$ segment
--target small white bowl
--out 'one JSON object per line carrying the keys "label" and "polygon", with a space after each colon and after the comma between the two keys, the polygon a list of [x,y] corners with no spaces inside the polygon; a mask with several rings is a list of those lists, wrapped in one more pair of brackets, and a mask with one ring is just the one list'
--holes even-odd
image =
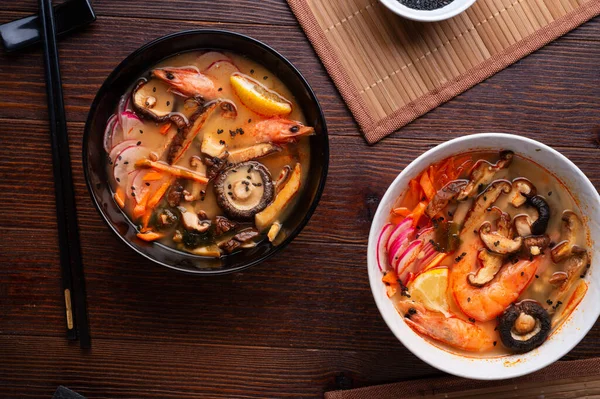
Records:
{"label": "small white bowl", "polygon": [[[387,325],[404,346],[423,361],[445,372],[467,378],[485,380],[507,379],[524,375],[538,370],[558,360],[578,344],[592,327],[600,314],[600,272],[596,272],[600,262],[600,249],[595,243],[595,239],[600,236],[600,197],[592,184],[579,168],[559,152],[541,143],[521,136],[495,133],[465,136],[448,141],[424,153],[406,167],[391,184],[380,203],[371,226],[368,247],[368,272],[371,289],[378,308]],[[555,175],[567,188],[579,204],[591,241],[592,266],[585,278],[589,286],[587,294],[572,314],[563,324],[542,346],[528,353],[491,358],[466,357],[438,348],[414,332],[404,321],[388,298],[376,260],[377,238],[396,200],[407,188],[408,182],[430,165],[450,156],[476,150],[501,150],[510,150],[537,163]]]}
{"label": "small white bowl", "polygon": [[464,11],[472,5],[477,0],[455,0],[447,6],[433,10],[417,10],[403,5],[397,0],[378,0],[387,8],[398,15],[411,20],[426,22],[431,22],[445,20],[453,17]]}

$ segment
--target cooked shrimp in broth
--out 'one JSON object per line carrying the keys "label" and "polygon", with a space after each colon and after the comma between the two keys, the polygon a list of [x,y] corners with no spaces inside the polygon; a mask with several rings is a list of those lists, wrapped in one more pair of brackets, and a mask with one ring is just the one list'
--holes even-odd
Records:
{"label": "cooked shrimp in broth", "polygon": [[[106,125],[104,144],[107,156],[107,170],[114,200],[135,226],[140,240],[164,245],[195,255],[217,258],[244,251],[266,240],[277,246],[287,237],[286,220],[292,214],[304,187],[310,168],[310,136],[316,133],[314,127],[307,124],[301,109],[289,89],[272,73],[259,64],[239,55],[212,51],[197,51],[176,55],[152,66],[123,95]],[[277,178],[284,173],[285,179]]]}
{"label": "cooked shrimp in broth", "polygon": [[448,158],[427,168],[413,179],[390,213],[389,221],[380,233],[377,245],[377,260],[388,295],[409,327],[431,343],[453,352],[481,356],[497,356],[531,351],[543,344],[552,332],[564,322],[582,300],[588,288],[585,278],[591,263],[588,233],[576,201],[561,182],[552,174],[535,163],[509,151],[494,152],[474,152]]}

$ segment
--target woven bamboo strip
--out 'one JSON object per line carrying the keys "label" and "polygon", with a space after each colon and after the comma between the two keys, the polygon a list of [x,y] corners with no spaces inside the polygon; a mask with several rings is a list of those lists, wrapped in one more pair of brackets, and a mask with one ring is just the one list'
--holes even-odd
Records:
{"label": "woven bamboo strip", "polygon": [[[288,0],[294,9],[309,10],[312,14],[311,26],[321,29],[317,37],[326,41],[333,60],[328,66],[342,72],[344,87],[340,88],[346,100],[358,102],[351,109],[362,109],[361,126],[365,129],[364,121],[371,120],[374,125],[368,128],[375,131],[380,123],[384,126],[394,126],[387,121],[391,118],[408,121],[448,99],[448,91],[438,96],[437,92],[459,80],[466,80],[473,71],[482,77],[480,65],[487,65],[507,52],[515,52],[519,43],[527,41],[560,19],[562,27],[572,14],[581,14],[580,9],[587,8],[585,19],[592,17],[600,5],[600,0],[479,0],[465,12],[449,20],[432,23],[422,23],[406,20],[393,14],[376,0]],[[398,116],[399,110],[407,110],[407,117]],[[580,17],[571,28],[585,20]],[[341,81],[334,77],[338,87]]]}

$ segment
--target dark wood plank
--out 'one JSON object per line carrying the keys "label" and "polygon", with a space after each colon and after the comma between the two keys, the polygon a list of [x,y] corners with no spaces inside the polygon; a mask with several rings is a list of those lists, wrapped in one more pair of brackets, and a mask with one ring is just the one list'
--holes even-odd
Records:
{"label": "dark wood plank", "polygon": [[[594,41],[575,39],[578,29],[505,70],[423,117],[393,135],[407,139],[439,139],[440,135],[447,139],[470,133],[486,131],[502,131],[531,135],[554,145],[596,147],[592,130],[600,124],[593,111],[600,100],[600,76],[597,72],[597,66],[600,62],[600,46]],[[179,30],[210,26],[185,22],[157,21],[149,31],[147,19],[104,18],[84,32],[61,42],[62,69],[68,120],[84,122],[95,93],[111,70],[128,54],[144,43],[161,35]],[[223,24],[218,26],[249,34],[273,46],[292,61],[304,73],[316,92],[324,108],[331,134],[355,135],[358,128],[299,27],[259,27],[248,25]],[[43,71],[40,51],[13,55],[0,54],[0,65],[11,65],[0,70],[0,118],[29,118],[45,120],[46,114]],[[123,26],[119,35],[114,35],[115,27]]]}
{"label": "dark wood plank", "polygon": [[[196,0],[169,0],[165,2],[140,0],[129,0],[125,2],[110,0],[93,0],[92,4],[95,11],[99,17],[112,16],[120,16],[125,17],[134,16],[142,18],[213,22],[221,23],[225,22],[282,25],[297,25],[296,20],[285,1],[275,0],[222,0],[218,1]],[[37,13],[37,2],[29,0],[5,0],[0,3],[0,11],[8,11],[26,14]],[[64,1],[54,1],[55,5]]]}
{"label": "dark wood plank", "polygon": [[[59,338],[21,337],[18,341],[13,337],[0,335],[0,356],[3,360],[3,377],[15,382],[2,390],[3,399],[28,397],[49,398],[59,384],[66,385],[90,398],[245,398],[322,397],[323,389],[332,390],[339,386],[340,380],[355,387],[429,375],[434,371],[429,367],[414,363],[417,359],[394,350],[384,353],[357,353],[353,351],[315,351],[281,348],[251,348],[240,342],[228,347],[205,345],[201,341],[190,345],[166,342],[159,345],[141,340],[137,342],[96,339],[92,352],[72,355],[80,350]],[[45,353],[44,368],[38,363],[33,366],[26,360],[38,357],[40,353]]]}

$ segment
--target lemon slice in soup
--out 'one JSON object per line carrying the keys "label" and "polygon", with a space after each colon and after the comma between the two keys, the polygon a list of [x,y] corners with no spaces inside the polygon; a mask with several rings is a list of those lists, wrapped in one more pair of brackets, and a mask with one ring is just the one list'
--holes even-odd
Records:
{"label": "lemon slice in soup", "polygon": [[442,268],[436,268],[428,270],[418,275],[408,286],[409,291],[412,300],[419,302],[429,310],[441,312],[448,316],[449,314],[449,307],[447,298],[448,280],[448,269],[444,267]]}
{"label": "lemon slice in soup", "polygon": [[284,116],[289,114],[292,110],[291,102],[286,99],[276,92],[269,89],[257,81],[248,76],[241,73],[233,73],[230,77],[231,84],[235,92],[245,106],[258,114],[269,117],[274,116]]}

